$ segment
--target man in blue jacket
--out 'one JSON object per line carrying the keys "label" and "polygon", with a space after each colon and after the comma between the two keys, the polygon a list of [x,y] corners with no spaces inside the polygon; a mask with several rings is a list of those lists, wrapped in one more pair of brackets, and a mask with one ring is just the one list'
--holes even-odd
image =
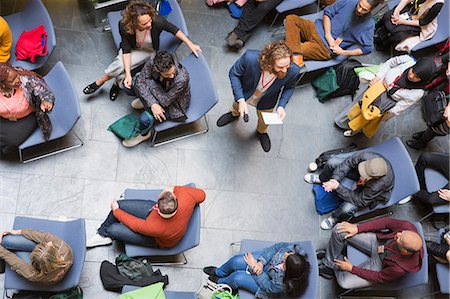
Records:
{"label": "man in blue jacket", "polygon": [[295,80],[300,71],[299,67],[291,63],[292,52],[287,46],[284,41],[277,41],[266,45],[262,51],[249,50],[236,61],[229,71],[229,75],[234,96],[234,101],[230,112],[224,114],[218,119],[217,124],[220,128],[241,117],[248,122],[248,105],[256,106],[258,119],[257,132],[260,142],[265,152],[270,151],[271,145],[270,139],[267,133],[269,126],[263,122],[262,112],[272,112],[278,102],[277,113],[282,121],[286,115],[285,108],[294,90]]}
{"label": "man in blue jacket", "polygon": [[357,56],[371,53],[373,49],[374,22],[370,13],[382,0],[337,0],[334,4],[325,8],[322,19],[317,19],[315,22],[301,18],[294,14],[286,16],[286,43],[293,52],[293,62],[300,66],[304,65],[303,60],[328,60],[334,55]]}

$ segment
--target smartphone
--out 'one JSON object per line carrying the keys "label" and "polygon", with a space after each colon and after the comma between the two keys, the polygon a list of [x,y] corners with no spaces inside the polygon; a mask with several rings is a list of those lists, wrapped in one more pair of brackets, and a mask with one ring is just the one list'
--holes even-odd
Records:
{"label": "smartphone", "polygon": [[410,16],[409,12],[405,12],[401,14],[400,13],[399,17],[405,20],[410,20],[411,18],[411,14]]}

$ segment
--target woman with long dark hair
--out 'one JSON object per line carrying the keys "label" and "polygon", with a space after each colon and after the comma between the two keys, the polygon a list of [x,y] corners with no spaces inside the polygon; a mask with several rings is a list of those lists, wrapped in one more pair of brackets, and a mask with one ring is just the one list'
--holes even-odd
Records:
{"label": "woman with long dark hair", "polygon": [[234,256],[218,268],[212,266],[206,267],[202,270],[209,275],[209,280],[218,283],[223,283],[229,285],[233,290],[244,289],[256,295],[255,297],[264,299],[276,295],[286,295],[292,297],[296,297],[300,295],[305,291],[308,281],[310,266],[307,260],[307,256],[300,246],[294,243],[277,243],[260,251]]}

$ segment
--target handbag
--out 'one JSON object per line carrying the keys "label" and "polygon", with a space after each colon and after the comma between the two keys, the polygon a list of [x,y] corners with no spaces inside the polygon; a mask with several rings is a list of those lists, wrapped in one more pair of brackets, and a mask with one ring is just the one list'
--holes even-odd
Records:
{"label": "handbag", "polygon": [[47,43],[48,35],[43,24],[42,24],[37,27],[29,31],[23,31],[17,40],[16,49],[15,51],[17,60],[29,60],[34,64],[37,56],[46,56],[48,53]]}
{"label": "handbag", "polygon": [[319,215],[321,215],[332,211],[336,209],[340,206],[340,200],[336,192],[337,191],[327,192],[326,192],[322,186],[323,185],[315,184],[313,186],[313,190],[315,194],[315,200],[316,210]]}
{"label": "handbag", "polygon": [[164,299],[166,298],[163,290],[163,282],[159,282],[128,292],[121,295],[120,294],[120,299]]}
{"label": "handbag", "polygon": [[445,93],[442,91],[432,91],[422,98],[423,102],[423,114],[426,124],[430,127],[434,127],[439,125],[445,121],[445,118],[443,117],[444,111],[447,105],[447,99]]}
{"label": "handbag", "polygon": [[[197,292],[197,298],[200,299],[214,299],[217,297],[213,297],[214,295],[225,291],[230,293],[231,295],[232,291],[231,287],[226,284],[217,284],[209,280],[207,280],[205,285],[201,286],[199,290]],[[221,298],[229,298],[227,297],[218,297]],[[230,299],[235,297],[229,297]]]}
{"label": "handbag", "polygon": [[133,114],[129,114],[119,119],[112,124],[108,127],[108,131],[112,132],[119,137],[123,138],[124,139],[130,139],[135,136],[139,129],[139,119]]}

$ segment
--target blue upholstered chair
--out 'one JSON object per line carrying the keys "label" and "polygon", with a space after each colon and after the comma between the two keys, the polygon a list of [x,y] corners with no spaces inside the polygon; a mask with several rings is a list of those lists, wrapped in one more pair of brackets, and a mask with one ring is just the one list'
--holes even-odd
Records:
{"label": "blue upholstered chair", "polygon": [[[450,294],[450,272],[449,265],[447,264],[437,263],[436,266],[436,274],[439,286],[439,294],[440,293],[443,294]],[[441,239],[441,236],[445,233],[444,229],[440,229],[438,233],[438,238]],[[433,295],[438,293],[438,292],[437,292],[433,294]]]}
{"label": "blue upholstered chair", "polygon": [[[52,111],[49,115],[53,128],[49,140],[55,140],[68,134],[76,124],[81,115],[80,107],[76,90],[68,73],[62,62],[58,62],[44,78],[53,94],[55,95],[56,100]],[[29,159],[25,161],[23,153],[24,150],[33,146],[44,143],[41,131],[38,127],[19,147],[19,156],[21,162],[27,162],[72,149],[83,145],[83,142],[74,134],[79,143],[36,157]]]}
{"label": "blue upholstered chair", "polygon": [[[390,163],[394,172],[394,187],[390,198],[388,202],[384,204],[379,203],[374,209],[365,208],[356,212],[353,217],[358,217],[372,212],[381,209],[387,208],[397,203],[404,198],[414,194],[420,190],[419,183],[413,163],[404,145],[398,137],[394,137],[379,144],[360,150],[363,151],[369,151],[377,153],[386,158]],[[342,183],[347,187],[351,186],[354,182],[345,177]]]}
{"label": "blue upholstered chair", "polygon": [[[125,252],[129,257],[142,256],[175,256],[181,254],[184,260],[180,263],[186,264],[187,260],[184,252],[198,245],[200,241],[200,232],[201,220],[200,207],[197,205],[194,209],[184,236],[178,244],[174,247],[166,249],[151,248],[128,244],[125,244]],[[131,199],[150,200],[155,202],[156,205],[158,195],[160,194],[162,190],[148,190],[126,189],[124,193],[124,199]],[[195,184],[189,184],[189,186],[195,187]]]}
{"label": "blue upholstered chair", "polygon": [[[426,245],[423,231],[422,226],[419,222],[413,222],[422,238],[423,242],[424,256],[423,254],[422,267],[418,272],[405,274],[403,277],[393,282],[382,284],[377,284],[370,287],[359,289],[350,289],[340,294],[339,298],[353,291],[366,291],[370,290],[383,291],[392,291],[394,292],[428,283],[428,258]],[[351,263],[355,265],[360,265],[368,259],[368,256],[357,249],[351,245],[348,245],[347,250],[347,256]]]}
{"label": "blue upholstered chair", "polygon": [[[188,37],[188,31],[184,17],[181,8],[176,0],[168,0],[172,8],[172,10],[167,17],[167,20],[176,26]],[[120,48],[121,37],[119,31],[119,22],[122,18],[123,11],[112,11],[107,14],[109,25],[110,23],[111,31],[112,35],[117,48]],[[175,52],[176,50],[182,42],[182,41],[170,33],[163,31],[160,37],[160,43],[159,50],[165,50],[171,52]]]}
{"label": "blue upholstered chair", "polygon": [[[206,117],[206,113],[216,105],[218,101],[218,96],[216,87],[212,77],[212,75],[204,56],[200,53],[198,58],[191,54],[184,58],[180,63],[188,70],[190,79],[190,85],[191,99],[190,104],[187,110],[187,119],[182,122],[177,122],[168,120],[161,123],[155,123],[154,128],[153,126],[154,132],[152,138],[152,145],[154,146],[196,135],[206,133],[209,129]],[[156,140],[158,133],[181,126],[192,123],[204,117],[205,123],[205,129],[194,132],[190,132],[185,135],[157,143]]]}
{"label": "blue upholstered chair", "polygon": [[[80,280],[85,258],[86,248],[85,221],[82,219],[64,222],[51,220],[38,219],[19,216],[15,218],[13,229],[19,229],[30,228],[41,231],[51,233],[62,239],[71,247],[73,254],[73,264],[71,268],[67,273],[63,280],[56,284],[52,285],[48,285],[30,282],[17,274],[7,266],[5,273],[5,282],[4,287],[6,291],[10,289],[29,291],[40,291],[59,292],[73,287],[78,285]],[[24,246],[32,249],[35,245],[34,241],[29,240],[22,236],[10,235],[6,235],[3,241],[4,244],[10,242],[10,238],[21,238],[21,244],[28,244],[28,246]],[[30,252],[18,251],[15,254],[29,263],[29,258]]]}
{"label": "blue upholstered chair", "polygon": [[[187,292],[173,291],[169,291],[165,290],[164,292],[165,296],[166,299],[197,299],[197,296],[195,292]],[[141,287],[126,285],[125,285],[122,290],[122,294],[123,294],[137,289]]]}
{"label": "blue upholstered chair", "polygon": [[[434,36],[430,39],[422,42],[415,46],[411,51],[416,51],[435,45],[447,40],[449,37],[449,32],[450,20],[449,22],[450,14],[450,6],[448,2],[449,1],[445,1],[443,6],[438,17],[438,27],[437,31]],[[399,2],[399,0],[389,0],[388,3],[388,8],[391,9],[395,7]]]}
{"label": "blue upholstered chair", "polygon": [[[425,182],[428,192],[434,192],[442,188],[448,184],[447,178],[437,171],[427,168],[425,171]],[[419,222],[421,222],[434,214],[450,214],[450,208],[449,204],[443,204],[441,205],[432,206],[432,212],[431,212],[420,219]]]}
{"label": "blue upholstered chair", "polygon": [[[297,242],[307,254],[307,258],[310,265],[310,271],[308,285],[305,290],[304,294],[296,298],[298,299],[303,298],[301,299],[319,298],[319,291],[318,293],[319,280],[318,263],[317,261],[315,249],[312,241],[301,241]],[[249,252],[261,250],[272,245],[276,243],[276,242],[245,239],[241,241],[241,245],[239,253],[242,254]],[[239,299],[251,299],[255,298],[254,295],[247,291],[243,290],[239,290]],[[284,299],[286,298],[278,297],[277,298]]]}
{"label": "blue upholstered chair", "polygon": [[[56,38],[52,21],[44,5],[41,0],[30,0],[24,9],[21,11],[4,17],[12,32],[13,36],[13,45],[11,51],[11,56],[10,61],[13,67],[22,67],[26,69],[33,70],[40,68],[45,64],[52,53],[56,45]],[[42,24],[43,24],[48,35],[47,45],[48,49],[48,55],[43,57],[37,57],[35,63],[31,63],[30,61],[16,60],[15,52],[17,40],[23,31],[29,31],[35,28]]]}
{"label": "blue upholstered chair", "polygon": [[275,7],[275,9],[277,13],[272,22],[269,28],[269,30],[272,28],[277,19],[279,15],[289,11],[302,8],[314,3],[318,3],[318,1],[316,0],[283,0],[282,2]]}

